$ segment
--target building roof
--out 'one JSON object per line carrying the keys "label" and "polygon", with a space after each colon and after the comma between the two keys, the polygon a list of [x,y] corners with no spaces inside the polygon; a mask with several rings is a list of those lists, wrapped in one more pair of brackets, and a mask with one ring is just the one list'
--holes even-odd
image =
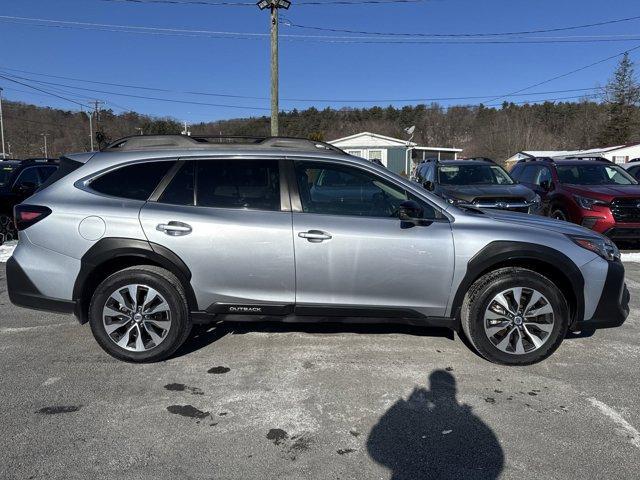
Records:
{"label": "building roof", "polygon": [[409,141],[386,136],[369,132],[362,132],[350,136],[344,137],[330,141],[328,143],[342,148],[349,147],[407,147],[409,146],[414,147],[418,144]]}
{"label": "building roof", "polygon": [[640,143],[633,143],[629,144],[583,150],[569,150],[547,151],[520,151],[511,157],[506,161],[514,161],[529,157],[552,157],[550,158],[558,157],[581,156],[597,156],[623,149],[640,145]]}

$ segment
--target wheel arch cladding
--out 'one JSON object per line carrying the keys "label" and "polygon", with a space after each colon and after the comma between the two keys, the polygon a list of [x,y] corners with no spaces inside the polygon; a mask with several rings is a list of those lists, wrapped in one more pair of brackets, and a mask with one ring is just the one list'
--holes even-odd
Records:
{"label": "wheel arch cladding", "polygon": [[524,242],[496,241],[490,243],[481,250],[469,261],[466,274],[457,289],[452,304],[451,314],[455,318],[459,318],[465,295],[474,282],[487,273],[496,269],[506,267],[518,267],[531,269],[545,276],[558,286],[567,301],[570,314],[570,325],[577,321],[581,320],[584,315],[584,278],[579,269],[571,259],[562,253],[550,247]]}
{"label": "wheel arch cladding", "polygon": [[173,252],[165,247],[142,240],[125,238],[105,238],[95,243],[81,258],[81,268],[73,288],[73,297],[76,302],[76,315],[81,323],[87,323],[89,303],[96,287],[106,278],[116,272],[125,268],[138,265],[153,265],[164,268],[174,274],[180,281],[183,287],[187,298],[189,310],[195,312],[198,308],[197,301],[191,285],[191,272],[184,262]]}

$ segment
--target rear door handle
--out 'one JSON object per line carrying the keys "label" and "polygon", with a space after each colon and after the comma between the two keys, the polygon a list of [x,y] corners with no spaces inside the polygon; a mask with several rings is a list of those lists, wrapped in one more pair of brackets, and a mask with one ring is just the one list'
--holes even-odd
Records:
{"label": "rear door handle", "polygon": [[188,224],[176,221],[171,221],[166,224],[157,224],[156,230],[163,232],[168,235],[173,236],[181,236],[190,234],[192,231],[192,227]]}
{"label": "rear door handle", "polygon": [[331,235],[325,232],[318,230],[308,230],[310,231],[297,233],[299,237],[307,239],[309,242],[316,243],[322,242],[322,241],[331,239],[332,237]]}

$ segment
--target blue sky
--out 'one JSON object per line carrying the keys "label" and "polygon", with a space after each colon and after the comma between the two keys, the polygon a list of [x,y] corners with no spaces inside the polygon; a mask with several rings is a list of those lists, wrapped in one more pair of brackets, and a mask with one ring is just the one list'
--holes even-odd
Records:
{"label": "blue sky", "polygon": [[[269,38],[239,39],[138,34],[70,28],[48,28],[19,24],[5,18],[0,24],[0,69],[14,69],[89,80],[154,87],[173,92],[155,92],[77,82],[4,70],[0,72],[44,81],[114,92],[109,94],[36,84],[83,103],[93,98],[107,101],[107,106],[118,112],[127,109],[194,122],[269,114]],[[591,63],[640,44],[640,32],[634,41],[593,43],[476,45],[335,43],[285,38],[280,43],[281,98],[349,100],[487,96],[487,100]],[[578,25],[640,15],[638,0],[619,0],[607,3],[593,0],[437,0],[403,4],[298,6],[294,5],[282,14],[295,24],[364,31],[391,32],[416,32],[446,34],[524,31]],[[120,2],[97,0],[24,0],[3,2],[0,15],[78,22],[196,30],[268,33],[268,14],[255,7],[222,7]],[[528,91],[533,93],[593,87],[607,82],[617,61],[612,60]],[[6,98],[77,110],[78,105],[42,94],[0,78]],[[640,19],[606,26],[529,36],[632,35],[639,31]],[[315,107],[369,106],[374,103],[300,102],[281,100],[281,109]],[[114,95],[120,93],[237,106],[241,108],[173,103]],[[344,34],[298,29],[281,25],[281,34],[340,36]],[[172,91],[194,91],[256,97],[265,99],[230,98],[181,94]],[[516,101],[580,95],[576,92],[512,98]],[[481,100],[440,102],[444,104],[477,103]],[[410,103],[381,101],[380,105]],[[631,56],[640,60],[640,49]]]}

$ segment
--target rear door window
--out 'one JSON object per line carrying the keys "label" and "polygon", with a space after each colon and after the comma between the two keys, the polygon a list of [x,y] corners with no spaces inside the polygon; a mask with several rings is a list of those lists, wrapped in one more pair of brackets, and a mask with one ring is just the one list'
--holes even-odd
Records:
{"label": "rear door window", "polygon": [[194,162],[190,161],[185,163],[175,175],[158,200],[161,203],[177,205],[193,206],[195,202],[194,188],[195,178],[194,174],[195,170]]}
{"label": "rear door window", "polygon": [[19,185],[27,183],[35,184],[37,187],[40,183],[39,178],[37,170],[37,167],[27,167],[21,172],[15,182],[15,185],[19,186]]}
{"label": "rear door window", "polygon": [[90,182],[89,187],[96,192],[111,196],[136,200],[147,200],[162,179],[174,163],[174,161],[158,161],[154,162],[143,162],[125,166],[109,172],[96,178]]}
{"label": "rear door window", "polygon": [[279,172],[279,162],[275,160],[202,160],[196,162],[196,189],[197,205],[208,207],[281,211]]}

